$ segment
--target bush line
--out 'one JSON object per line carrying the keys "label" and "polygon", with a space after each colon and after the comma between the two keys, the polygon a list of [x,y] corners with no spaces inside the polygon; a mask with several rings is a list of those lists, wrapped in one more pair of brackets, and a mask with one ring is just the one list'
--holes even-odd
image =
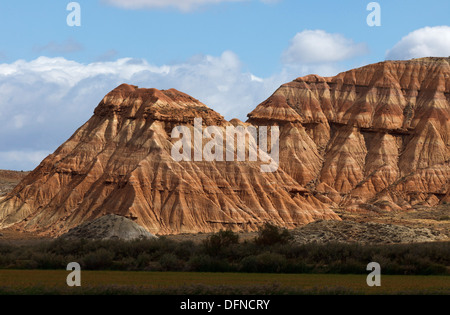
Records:
{"label": "bush line", "polygon": [[210,236],[203,242],[199,244],[189,241],[178,242],[162,237],[157,239],[128,241],[72,240],[59,239],[32,245],[14,245],[0,242],[0,269],[48,269],[52,270],[65,269],[69,262],[79,262],[83,270],[152,271],[232,272],[259,273],[296,273],[367,274],[366,267],[368,263],[374,261],[380,263],[383,274],[400,275],[449,275],[450,257],[450,242],[385,245],[370,245],[339,243],[316,244],[318,243],[298,244],[292,241],[292,236],[289,231],[267,224],[259,232],[258,236],[252,241],[240,241],[239,234],[229,231],[221,231]]}

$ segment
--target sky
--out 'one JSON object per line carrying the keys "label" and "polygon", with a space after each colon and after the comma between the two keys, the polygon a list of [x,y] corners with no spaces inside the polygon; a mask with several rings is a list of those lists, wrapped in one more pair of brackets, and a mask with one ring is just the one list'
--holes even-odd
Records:
{"label": "sky", "polygon": [[221,114],[227,119],[238,118],[245,121],[247,114],[268,97],[282,84],[312,73],[324,76],[332,76],[350,69],[386,60],[415,58],[429,56],[450,56],[450,4],[448,0],[409,1],[403,0],[348,0],[344,1],[326,0],[309,1],[297,0],[80,0],[75,2],[64,0],[16,0],[0,2],[0,169],[32,170],[49,154],[53,152],[91,117],[96,106],[107,93],[122,83],[137,85],[141,87],[164,89],[174,88],[193,96]]}

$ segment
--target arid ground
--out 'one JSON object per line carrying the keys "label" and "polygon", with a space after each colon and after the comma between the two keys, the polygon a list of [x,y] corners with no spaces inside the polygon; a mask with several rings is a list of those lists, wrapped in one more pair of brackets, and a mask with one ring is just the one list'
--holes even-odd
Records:
{"label": "arid ground", "polygon": [[[314,294],[431,294],[447,295],[450,291],[450,283],[448,275],[434,275],[430,276],[414,275],[382,275],[382,287],[367,287],[364,271],[360,274],[315,274],[233,273],[183,272],[99,270],[82,271],[82,288],[68,288],[65,282],[68,272],[64,270],[25,270],[9,269],[0,270],[0,294],[113,294],[202,295],[279,294],[283,295]],[[444,204],[433,208],[418,208],[405,212],[351,212],[335,209],[342,221],[317,221],[291,231],[295,241],[299,245],[313,242],[324,243],[339,241],[346,243],[357,242],[363,244],[385,244],[443,242],[449,241],[450,233],[450,205]],[[25,233],[10,229],[0,231],[0,245],[24,246],[26,248],[48,244],[48,239],[32,233]],[[11,190],[14,186],[26,173],[0,171],[0,189],[4,194]],[[207,233],[191,234],[169,235],[167,239],[179,242],[192,241],[199,245],[211,235]],[[257,236],[256,232],[246,233],[240,232],[240,241],[251,241]]]}
{"label": "arid ground", "polygon": [[[351,212],[339,209],[333,209],[343,221],[319,221],[298,228],[293,231],[296,241],[300,243],[315,242],[326,242],[335,241],[379,244],[407,243],[437,241],[450,241],[450,204],[444,204],[433,207],[417,207],[407,211],[366,211]],[[0,199],[4,197],[28,172],[0,171]],[[20,242],[45,239],[36,234],[19,232],[14,229],[5,229],[0,232],[0,240],[6,240]],[[183,241],[190,240],[196,242],[201,242],[211,234],[205,233],[198,234],[190,234],[168,235],[169,239]],[[257,232],[240,232],[240,240],[252,239],[256,236]]]}

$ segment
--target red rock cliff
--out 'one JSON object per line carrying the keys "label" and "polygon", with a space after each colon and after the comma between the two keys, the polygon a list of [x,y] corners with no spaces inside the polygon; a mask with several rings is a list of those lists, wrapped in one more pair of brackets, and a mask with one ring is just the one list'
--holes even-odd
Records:
{"label": "red rock cliff", "polygon": [[[48,157],[0,203],[0,228],[14,226],[18,228],[56,236],[84,222],[112,213],[130,217],[154,234],[215,231],[226,228],[237,230],[254,230],[267,221],[290,228],[319,219],[340,219],[331,208],[399,210],[418,205],[432,206],[449,199],[450,158],[450,58],[425,58],[408,61],[388,61],[356,69],[328,78],[312,75],[297,79],[281,87],[268,99],[251,112],[246,123],[235,120],[228,122],[220,115],[193,98],[175,90],[162,91],[122,85],[107,95],[96,109],[93,117],[53,154]],[[202,118],[205,126],[218,126],[223,130],[228,126],[280,126],[280,165],[275,173],[261,173],[260,162],[177,162],[170,155],[174,143],[169,134],[178,125],[192,126],[194,118]]]}
{"label": "red rock cliff", "polygon": [[[142,89],[128,85],[122,85],[108,94],[96,108],[94,116],[54,153],[48,157],[27,177],[16,188],[0,205],[0,227],[16,226],[21,229],[57,236],[82,223],[112,213],[131,218],[154,234],[209,232],[229,228],[236,230],[254,230],[267,221],[288,227],[292,227],[319,219],[340,219],[328,206],[315,197],[289,175],[281,169],[273,173],[261,173],[260,162],[176,162],[170,154],[174,141],[171,137],[172,128],[179,125],[192,126],[195,118],[202,118],[205,126],[218,126],[223,129],[232,125],[220,115],[193,98],[175,90],[161,91],[154,89]],[[245,124],[233,119],[234,125]]]}
{"label": "red rock cliff", "polygon": [[331,78],[325,78],[314,75],[303,77],[284,85],[269,98],[249,114],[249,123],[262,124],[275,120],[280,122],[284,135],[281,146],[286,149],[280,166],[299,183],[327,195],[332,203],[337,206],[356,208],[375,206],[382,209],[403,209],[419,204],[433,206],[442,201],[449,192],[450,178],[450,58],[425,58],[408,61],[387,61],[348,71]]}

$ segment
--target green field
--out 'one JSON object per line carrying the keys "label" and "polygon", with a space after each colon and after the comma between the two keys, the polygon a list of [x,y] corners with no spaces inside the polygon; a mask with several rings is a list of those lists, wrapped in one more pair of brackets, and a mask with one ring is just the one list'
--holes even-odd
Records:
{"label": "green field", "polygon": [[81,276],[82,288],[70,288],[65,284],[68,271],[18,270],[0,270],[0,294],[207,294],[297,294],[446,294],[450,294],[450,276],[409,276],[387,275],[381,277],[381,287],[367,287],[365,275],[306,274],[259,274],[237,273],[207,273],[185,272],[133,272],[111,271],[82,271]]}

